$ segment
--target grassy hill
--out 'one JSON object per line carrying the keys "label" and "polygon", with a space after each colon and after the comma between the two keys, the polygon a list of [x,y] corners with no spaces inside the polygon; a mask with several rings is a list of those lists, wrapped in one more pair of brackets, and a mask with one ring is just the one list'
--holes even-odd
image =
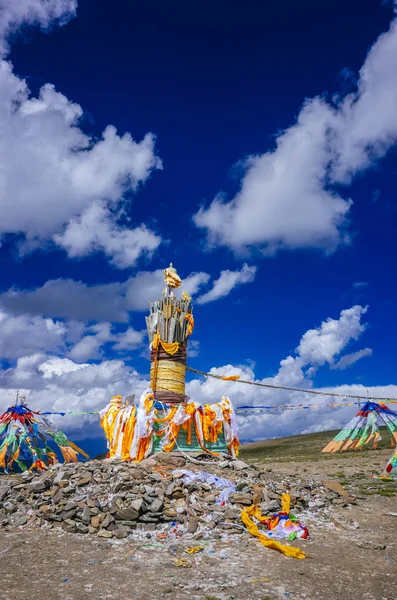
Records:
{"label": "grassy hill", "polygon": [[[240,452],[241,459],[250,462],[265,462],[313,461],[331,459],[336,457],[333,454],[329,455],[321,452],[328,442],[332,440],[338,432],[338,430],[307,434],[250,443],[243,445]],[[343,459],[353,455],[361,455],[365,456],[369,451],[373,451],[372,442],[358,451],[350,451],[338,454],[337,456]],[[383,440],[379,443],[379,450],[391,449],[390,435],[386,427],[380,428]]]}

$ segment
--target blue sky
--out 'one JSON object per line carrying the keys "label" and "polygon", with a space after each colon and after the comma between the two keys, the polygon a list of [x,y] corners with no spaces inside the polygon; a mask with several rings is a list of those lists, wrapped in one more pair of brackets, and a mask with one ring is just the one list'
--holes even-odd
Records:
{"label": "blue sky", "polygon": [[[396,229],[397,139],[397,35],[392,2],[333,2],[331,8],[318,2],[202,2],[198,4],[151,2],[150,6],[124,0],[109,3],[102,0],[21,0],[17,7],[11,0],[0,0],[1,104],[0,180],[1,234],[0,355],[4,406],[21,387],[35,406],[47,409],[99,409],[113,393],[138,393],[145,387],[149,366],[143,329],[146,302],[161,292],[161,270],[172,260],[194,298],[196,325],[189,363],[202,370],[239,371],[246,377],[309,386],[359,390],[396,396],[394,360],[396,279],[394,233]],[[290,415],[280,417],[277,435],[340,425],[350,415],[346,408],[303,417]],[[201,400],[216,402],[225,392],[237,403],[261,403],[264,397],[229,384],[224,392],[212,382],[193,381],[190,390]],[[250,417],[240,424],[245,437],[266,437],[275,429],[267,417]],[[95,422],[65,419],[62,424],[79,437],[98,435]],[[272,403],[296,402],[297,396],[271,395]],[[290,356],[288,367],[279,363]]]}

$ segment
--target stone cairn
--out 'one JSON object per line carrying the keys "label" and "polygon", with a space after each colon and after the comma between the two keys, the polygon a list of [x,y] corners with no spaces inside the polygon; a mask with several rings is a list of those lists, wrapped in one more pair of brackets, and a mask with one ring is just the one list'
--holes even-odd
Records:
{"label": "stone cairn", "polygon": [[[289,491],[293,510],[299,512],[306,510],[323,511],[333,504],[344,506],[355,502],[355,498],[341,492],[336,481],[334,487],[312,480],[305,480],[298,475],[293,477],[274,474],[270,468],[249,466],[242,461],[229,459],[221,462],[204,455],[200,456],[201,464],[193,464],[177,453],[159,453],[138,463],[111,460],[96,460],[75,464],[56,464],[43,473],[26,473],[22,475],[0,475],[0,525],[7,529],[17,527],[32,529],[41,527],[51,529],[59,528],[69,533],[90,534],[106,538],[124,538],[137,530],[160,530],[173,523],[195,539],[217,533],[242,534],[240,515],[242,507],[257,504],[264,515],[280,510],[280,494]],[[195,482],[185,484],[177,469],[201,470],[230,480],[236,488],[224,506],[215,503],[220,490],[205,483]]]}

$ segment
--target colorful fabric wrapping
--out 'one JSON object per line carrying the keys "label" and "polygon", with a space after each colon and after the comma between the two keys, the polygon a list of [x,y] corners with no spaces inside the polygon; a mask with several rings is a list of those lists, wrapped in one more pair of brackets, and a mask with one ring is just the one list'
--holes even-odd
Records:
{"label": "colorful fabric wrapping", "polygon": [[151,357],[150,384],[153,391],[155,400],[168,403],[179,403],[184,402],[186,398],[185,391],[186,369],[186,344],[176,342],[169,344],[162,341],[158,332],[154,337],[151,347]]}
{"label": "colorful fabric wrapping", "polygon": [[77,454],[79,453],[88,458],[87,454],[67,439],[65,434],[56,430],[55,426],[39,412],[34,412],[23,404],[18,404],[7,409],[0,417],[0,467],[7,471],[13,468],[14,462],[23,472],[28,468],[27,464],[30,464],[29,470],[37,469],[42,470],[58,462],[55,452],[47,443],[48,438],[52,440],[59,449],[66,462],[77,462]]}
{"label": "colorful fabric wrapping", "polygon": [[366,402],[356,415],[321,452],[327,453],[334,453],[340,450],[345,451],[349,449],[360,449],[363,445],[368,444],[372,441],[375,449],[382,438],[379,429],[379,422],[384,424],[388,429],[391,435],[391,443],[394,448],[397,442],[397,413],[392,411],[384,404],[371,402]]}
{"label": "colorful fabric wrapping", "polygon": [[182,433],[187,446],[198,444],[202,451],[213,453],[209,447],[224,442],[230,455],[237,456],[239,445],[237,420],[230,400],[225,397],[218,404],[201,406],[199,403],[191,401],[174,406],[169,406],[154,402],[154,393],[148,388],[141,396],[138,407],[124,407],[119,404],[109,403],[101,413],[101,425],[106,435],[109,452],[109,458],[118,458],[134,460],[138,462],[149,455],[154,449],[169,452],[179,447],[178,438]]}

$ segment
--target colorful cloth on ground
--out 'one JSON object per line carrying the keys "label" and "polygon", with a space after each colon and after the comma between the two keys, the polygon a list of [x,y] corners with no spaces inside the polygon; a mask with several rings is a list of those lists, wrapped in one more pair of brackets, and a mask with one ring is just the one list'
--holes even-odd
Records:
{"label": "colorful cloth on ground", "polygon": [[154,437],[160,438],[160,447],[164,452],[169,452],[178,447],[178,436],[181,429],[186,433],[186,439],[188,446],[192,441],[192,431],[202,451],[211,453],[205,445],[216,443],[220,435],[224,435],[229,454],[237,457],[239,444],[237,420],[230,400],[226,397],[222,398],[221,402],[213,405],[208,404],[204,406],[192,401],[173,406],[155,402],[152,390],[148,389],[142,394],[138,407],[124,407],[114,397],[100,414],[100,422],[106,436],[110,457],[134,460],[138,462],[152,453]]}
{"label": "colorful cloth on ground", "polygon": [[382,438],[379,429],[379,422],[387,427],[391,435],[391,442],[394,447],[397,442],[397,413],[389,409],[385,404],[372,402],[366,402],[356,415],[337,435],[322,451],[326,453],[336,452],[340,450],[345,451],[349,449],[358,449],[372,441],[375,449]]}
{"label": "colorful cloth on ground", "polygon": [[[282,494],[282,508],[280,512],[269,517],[262,516],[259,509],[256,505],[247,508],[243,508],[241,514],[241,519],[251,535],[257,537],[262,544],[266,547],[277,550],[287,556],[295,558],[302,559],[306,557],[305,553],[301,549],[283,544],[270,538],[285,538],[291,540],[296,538],[307,539],[309,534],[307,528],[300,524],[294,515],[290,515],[290,496],[287,494]],[[266,533],[261,532],[251,517],[255,518],[260,524],[265,524],[268,530]]]}
{"label": "colorful cloth on ground", "polygon": [[88,458],[87,454],[68,439],[64,433],[56,430],[55,425],[40,413],[33,411],[23,404],[18,404],[7,409],[0,417],[0,467],[7,471],[12,468],[14,462],[23,472],[28,468],[26,463],[30,463],[29,470],[35,469],[44,470],[49,466],[58,462],[56,454],[48,444],[48,438],[58,446],[66,462],[78,462],[77,455],[79,453]]}
{"label": "colorful cloth on ground", "polygon": [[396,478],[397,478],[397,447],[388,461],[385,471],[385,473],[391,477]]}

